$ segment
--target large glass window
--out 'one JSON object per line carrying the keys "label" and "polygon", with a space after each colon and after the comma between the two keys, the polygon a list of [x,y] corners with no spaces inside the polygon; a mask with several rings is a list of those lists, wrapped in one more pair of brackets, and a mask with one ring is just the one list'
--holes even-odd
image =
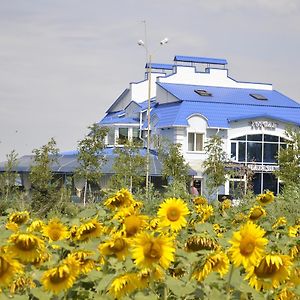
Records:
{"label": "large glass window", "polygon": [[118,144],[125,144],[128,140],[128,128],[119,128],[119,135]]}
{"label": "large glass window", "polygon": [[107,141],[108,145],[114,145],[115,143],[115,130],[114,128],[110,128],[107,136]]}
{"label": "large glass window", "polygon": [[253,161],[254,162],[262,162],[262,143],[250,142],[248,142],[247,145],[247,161],[249,162]]}
{"label": "large glass window", "polygon": [[204,134],[200,133],[193,133],[189,132],[188,135],[188,151],[203,151],[203,140]]}
{"label": "large glass window", "polygon": [[139,128],[133,128],[132,134],[132,138],[133,142],[139,142],[141,141],[139,135],[140,133]]}

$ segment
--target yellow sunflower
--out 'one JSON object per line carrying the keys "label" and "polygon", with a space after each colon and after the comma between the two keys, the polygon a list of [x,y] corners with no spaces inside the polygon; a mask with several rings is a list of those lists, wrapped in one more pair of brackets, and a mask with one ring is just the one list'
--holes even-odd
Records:
{"label": "yellow sunflower", "polygon": [[27,229],[28,232],[34,232],[34,231],[38,232],[42,232],[42,230],[44,226],[45,225],[43,221],[39,219],[35,220],[34,220]]}
{"label": "yellow sunflower", "polygon": [[226,228],[222,226],[218,225],[220,224],[215,223],[214,225],[213,223],[213,227],[215,234],[216,232],[217,237],[222,237],[224,232],[226,232]]}
{"label": "yellow sunflower", "polygon": [[161,221],[160,225],[163,227],[167,227],[170,226],[171,230],[175,231],[179,231],[181,228],[186,226],[187,222],[185,218],[190,212],[189,211],[186,203],[181,199],[172,198],[168,198],[161,204],[157,214]]}
{"label": "yellow sunflower", "polygon": [[275,300],[297,300],[300,298],[298,297],[297,299],[297,295],[292,291],[285,287],[286,288],[284,288],[280,291],[279,292],[276,296]]}
{"label": "yellow sunflower", "polygon": [[0,288],[3,287],[8,287],[9,285],[13,280],[15,275],[18,274],[23,273],[23,266],[19,261],[15,259],[12,253],[0,253]]}
{"label": "yellow sunflower", "polygon": [[249,285],[253,287],[259,291],[264,290],[268,290],[274,288],[278,288],[281,283],[287,279],[290,273],[290,269],[292,265],[291,259],[288,255],[274,254],[269,254],[264,256],[256,266],[251,266],[245,269],[247,273],[245,279],[249,280]]}
{"label": "yellow sunflower", "polygon": [[161,236],[154,236],[153,234],[149,234],[145,232],[142,232],[135,237],[132,243],[132,256],[135,261],[136,265],[142,268],[150,268],[158,265],[165,269],[169,266],[170,262],[174,261],[174,253],[175,251],[173,239],[170,237],[159,235]]}
{"label": "yellow sunflower", "polygon": [[199,196],[193,199],[194,204],[199,205],[208,204],[208,200],[203,196]]}
{"label": "yellow sunflower", "polygon": [[114,195],[106,200],[104,203],[105,206],[112,210],[115,210],[121,208],[127,207],[133,205],[135,201],[134,200],[132,195],[127,189],[123,188]]}
{"label": "yellow sunflower", "polygon": [[45,248],[45,245],[43,240],[32,234],[28,233],[17,233],[12,235],[11,235],[8,241],[9,243],[8,250],[10,251],[23,262],[26,263],[33,262],[40,257],[40,255],[44,252]]}
{"label": "yellow sunflower", "polygon": [[28,211],[22,211],[20,212],[15,212],[10,214],[8,218],[8,221],[13,222],[20,226],[20,225],[24,224],[29,220],[30,216],[30,215]]}
{"label": "yellow sunflower", "polygon": [[225,200],[221,202],[220,207],[221,205],[221,210],[223,210],[223,211],[227,209],[231,208],[232,205],[231,200],[227,199],[225,199]]}
{"label": "yellow sunflower", "polygon": [[263,194],[261,194],[256,197],[256,199],[260,204],[264,206],[265,205],[270,203],[274,201],[274,193],[271,191],[267,191]]}
{"label": "yellow sunflower", "polygon": [[21,274],[23,275],[18,276],[12,283],[9,288],[11,294],[20,293],[24,293],[26,290],[37,287],[36,286],[36,285],[32,279],[27,275]]}
{"label": "yellow sunflower", "polygon": [[68,262],[65,262],[58,266],[44,272],[41,278],[41,282],[44,287],[45,290],[51,292],[55,294],[59,294],[61,291],[65,291],[72,287],[75,281],[78,274],[78,270],[74,269],[74,265],[79,265],[77,261],[74,258],[73,265],[70,263],[71,259],[69,257]]}
{"label": "yellow sunflower", "polygon": [[290,237],[299,237],[300,235],[300,225],[296,225],[292,226],[289,226],[288,231],[289,238]]}
{"label": "yellow sunflower", "polygon": [[19,226],[18,224],[14,222],[8,221],[5,226],[5,228],[13,232],[17,232],[19,230]]}
{"label": "yellow sunflower", "polygon": [[80,225],[76,231],[76,239],[80,241],[85,241],[89,239],[94,238],[101,236],[102,232],[103,232],[103,228],[102,224],[97,221],[96,219],[92,219]]}
{"label": "yellow sunflower", "polygon": [[264,216],[266,216],[266,212],[262,206],[255,206],[251,208],[249,213],[248,217],[251,221],[255,221]]}
{"label": "yellow sunflower", "polygon": [[43,235],[49,238],[50,241],[55,241],[62,240],[67,238],[69,234],[67,226],[64,225],[59,219],[55,218],[49,221],[48,224],[43,227]]}
{"label": "yellow sunflower", "polygon": [[114,279],[109,288],[109,292],[114,298],[119,299],[126,295],[127,295],[133,292],[136,288],[136,282],[137,278],[136,274],[132,273],[128,273],[119,276]]}
{"label": "yellow sunflower", "polygon": [[279,217],[276,221],[272,226],[272,229],[275,229],[279,227],[285,226],[287,223],[287,221],[285,217]]}
{"label": "yellow sunflower", "polygon": [[124,235],[120,232],[113,234],[108,241],[104,242],[98,246],[98,248],[101,254],[107,256],[111,255],[115,255],[118,259],[119,260],[125,260],[128,254],[129,247],[129,243],[127,238],[123,236]]}
{"label": "yellow sunflower", "polygon": [[125,216],[123,223],[123,229],[126,233],[126,237],[132,237],[145,228],[146,228],[147,224],[147,221],[148,217],[143,215],[131,215],[126,217]]}
{"label": "yellow sunflower", "polygon": [[140,270],[136,275],[135,285],[137,289],[138,289],[142,290],[148,287],[151,282],[158,281],[162,281],[164,278],[164,273],[162,269],[160,268],[147,268]]}
{"label": "yellow sunflower", "polygon": [[204,205],[198,205],[196,208],[197,213],[199,213],[200,219],[200,223],[204,223],[214,214],[214,210],[212,205],[202,204]]}
{"label": "yellow sunflower", "polygon": [[69,254],[69,257],[75,258],[79,263],[79,272],[82,274],[86,274],[93,270],[95,266],[95,261],[89,257],[94,254],[93,252],[85,250],[78,250]]}
{"label": "yellow sunflower", "polygon": [[186,242],[185,247],[186,251],[191,252],[193,252],[201,250],[216,250],[219,246],[215,239],[211,238],[207,236],[198,235],[194,235],[194,236],[189,237]]}
{"label": "yellow sunflower", "polygon": [[242,264],[245,268],[252,265],[255,266],[259,262],[263,255],[265,250],[265,246],[269,241],[264,237],[265,231],[257,225],[249,221],[246,224],[242,225],[239,231],[233,233],[232,239],[228,242],[232,244],[229,250],[229,253],[234,265],[239,266]]}
{"label": "yellow sunflower", "polygon": [[198,281],[200,282],[204,280],[211,272],[217,272],[222,277],[228,272],[230,263],[228,258],[226,254],[221,251],[219,251],[212,254],[210,254],[203,264],[201,266],[197,266],[192,276],[194,278]]}
{"label": "yellow sunflower", "polygon": [[300,256],[300,244],[299,244],[292,246],[290,249],[290,255],[292,259],[294,259]]}

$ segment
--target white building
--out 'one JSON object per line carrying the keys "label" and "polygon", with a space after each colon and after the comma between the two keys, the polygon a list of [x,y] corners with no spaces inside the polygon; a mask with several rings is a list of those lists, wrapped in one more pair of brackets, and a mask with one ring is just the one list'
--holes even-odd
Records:
{"label": "white building", "polygon": [[[175,56],[173,64],[151,64],[151,127],[151,135],[164,136],[174,142],[182,144],[182,153],[192,169],[196,171],[195,184],[199,191],[203,193],[205,186],[202,163],[205,159],[204,145],[211,135],[218,133],[222,138],[228,155],[237,166],[244,166],[253,171],[253,190],[257,194],[268,188],[278,194],[280,183],[272,173],[277,167],[276,156],[281,146],[285,147],[285,130],[288,125],[298,129],[300,124],[300,105],[296,102],[273,89],[272,84],[243,82],[232,79],[228,74],[227,61],[223,59],[218,59],[198,57]],[[149,88],[148,74],[150,67],[146,65],[146,75],[143,81],[132,83],[108,109],[100,124],[111,128],[106,141],[108,146],[115,146],[127,139],[143,139],[147,128],[147,111],[149,95]],[[238,178],[232,178],[220,189],[219,194],[232,194],[232,187],[246,182],[245,175]]]}

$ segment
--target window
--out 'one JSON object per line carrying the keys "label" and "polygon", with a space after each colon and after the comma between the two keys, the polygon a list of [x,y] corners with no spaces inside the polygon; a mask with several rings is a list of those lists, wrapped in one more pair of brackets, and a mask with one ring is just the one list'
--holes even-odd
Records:
{"label": "window", "polygon": [[260,94],[256,94],[254,93],[252,94],[253,93],[249,94],[249,95],[257,100],[264,101],[268,100],[267,97],[264,96]]}
{"label": "window", "polygon": [[114,145],[115,141],[115,130],[114,128],[110,128],[107,136],[107,141],[108,145]]}
{"label": "window", "polygon": [[139,142],[141,141],[139,137],[139,128],[133,128],[132,135],[132,141],[135,142]]}
{"label": "window", "polygon": [[203,146],[204,134],[200,133],[195,133],[189,132],[188,135],[188,151],[203,151]]}
{"label": "window", "polygon": [[128,128],[119,128],[119,135],[118,144],[123,144],[127,142],[128,140]]}
{"label": "window", "polygon": [[211,97],[212,95],[212,93],[207,92],[209,91],[203,90],[194,90],[198,95],[203,96]]}

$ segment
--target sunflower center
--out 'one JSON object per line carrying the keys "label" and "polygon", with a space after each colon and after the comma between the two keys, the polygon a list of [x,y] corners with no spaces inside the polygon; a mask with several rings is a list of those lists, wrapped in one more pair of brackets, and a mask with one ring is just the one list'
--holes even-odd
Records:
{"label": "sunflower center", "polygon": [[26,239],[28,240],[17,240],[15,243],[16,247],[21,250],[24,251],[30,251],[36,248],[36,241],[31,239]]}
{"label": "sunflower center", "polygon": [[167,214],[167,218],[171,221],[177,221],[180,217],[180,212],[177,207],[172,207],[168,209]]}
{"label": "sunflower center", "polygon": [[133,215],[126,217],[124,221],[125,226],[126,230],[126,236],[129,237],[130,237],[136,234],[138,231],[140,227],[141,223],[141,220],[136,216]]}
{"label": "sunflower center", "polygon": [[6,260],[1,257],[0,258],[0,277],[6,273],[9,269],[10,265]]}
{"label": "sunflower center", "polygon": [[278,269],[275,264],[272,263],[269,265],[268,266],[264,258],[257,267],[255,267],[254,271],[257,276],[257,277],[264,278],[269,278],[273,276],[278,270]]}
{"label": "sunflower center", "polygon": [[65,270],[61,270],[61,268],[59,268],[55,273],[51,275],[49,279],[50,279],[51,283],[56,284],[62,283],[63,282],[69,277],[69,273]]}
{"label": "sunflower center", "polygon": [[255,220],[262,216],[263,214],[263,212],[259,209],[254,209],[250,216],[251,221],[252,220]]}
{"label": "sunflower center", "polygon": [[82,232],[82,235],[87,235],[92,233],[96,230],[96,226],[94,225],[90,226],[89,228],[85,228]]}
{"label": "sunflower center", "polygon": [[118,238],[114,241],[114,245],[111,247],[110,247],[112,251],[117,252],[118,252],[124,249],[125,245],[125,241],[121,238]]}
{"label": "sunflower center", "polygon": [[256,245],[255,246],[255,241],[247,239],[246,240],[242,240],[240,244],[240,251],[242,255],[247,256],[253,253],[254,250]]}
{"label": "sunflower center", "polygon": [[144,249],[144,253],[145,257],[146,257],[150,259],[160,259],[161,255],[161,249],[160,245],[154,242],[149,242],[145,245]]}

